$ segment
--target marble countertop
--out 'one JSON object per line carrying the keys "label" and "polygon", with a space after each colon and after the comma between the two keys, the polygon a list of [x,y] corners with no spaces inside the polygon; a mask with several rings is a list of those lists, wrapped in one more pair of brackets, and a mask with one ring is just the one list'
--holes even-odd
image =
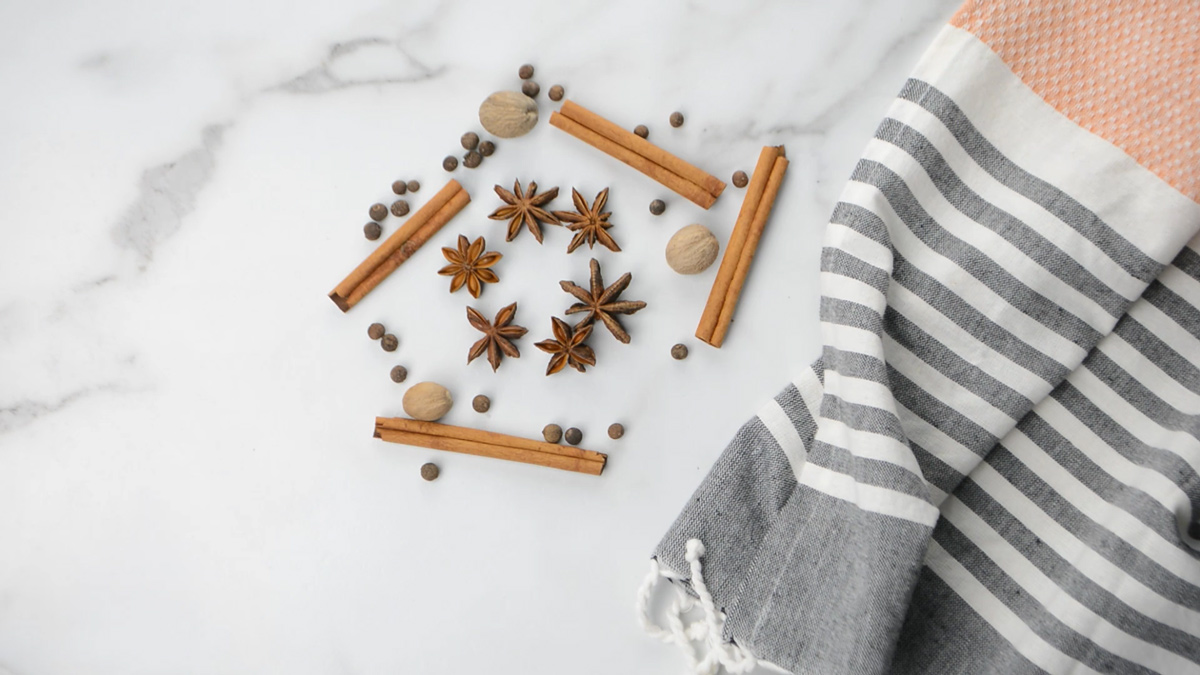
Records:
{"label": "marble countertop", "polygon": [[[956,6],[949,0],[574,2],[210,0],[204,3],[105,0],[0,5],[0,433],[0,675],[79,673],[674,673],[685,669],[678,653],[642,635],[631,608],[650,551],[739,425],[819,353],[816,282],[823,225],[863,146],[922,50]],[[786,144],[791,166],[723,350],[691,337],[717,267],[695,277],[675,276],[662,259],[666,240],[680,227],[698,221],[726,240],[742,197],[733,187],[707,212],[544,123],[553,107],[544,92],[558,82],[570,97],[623,125],[648,124],[652,140],[725,180],[737,169],[751,170],[763,144]],[[544,378],[546,356],[533,347],[570,301],[556,282],[587,279],[588,250],[564,256],[569,233],[553,227],[540,248],[527,233],[505,244],[502,225],[485,217],[499,203],[490,187],[518,178],[562,189],[557,208],[568,209],[571,186],[591,197],[607,185],[620,254],[596,250],[609,279],[631,270],[629,296],[650,306],[626,321],[632,344],[596,336],[597,368]],[[440,162],[477,123],[477,105],[492,91],[518,87],[517,66],[536,64],[542,122],[526,137],[502,142],[480,168],[455,172],[474,200],[433,242],[346,315],[325,294],[374,247],[360,233],[370,203],[391,201],[390,183],[399,177],[421,180],[416,208],[447,180]],[[585,447],[610,454],[602,478],[383,443],[370,437],[374,415],[399,415],[403,390],[387,376],[396,363],[408,366],[410,382],[435,379],[459,399],[446,421],[534,437],[548,421],[583,429]],[[438,249],[460,233],[487,236],[502,279],[478,300],[447,294]],[[476,336],[463,317],[467,303],[490,315],[513,300],[530,334],[498,372],[464,358]],[[365,336],[374,320],[398,334],[401,348],[389,355]],[[441,479],[426,484],[417,470],[427,460],[441,465]],[[692,357],[677,363],[668,353],[676,341],[690,345]],[[486,416],[470,410],[476,392],[494,401]],[[669,203],[661,218],[646,211],[654,197]],[[619,442],[604,433],[617,420],[628,430]],[[679,130],[666,124],[675,109],[688,118]]]}

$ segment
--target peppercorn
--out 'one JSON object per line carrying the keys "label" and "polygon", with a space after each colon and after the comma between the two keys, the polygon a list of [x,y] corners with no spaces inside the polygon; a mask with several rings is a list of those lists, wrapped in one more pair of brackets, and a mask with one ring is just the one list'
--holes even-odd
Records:
{"label": "peppercorn", "polygon": [[373,241],[378,239],[381,235],[382,229],[379,223],[372,221],[365,224],[363,229],[364,235],[367,239]]}
{"label": "peppercorn", "polygon": [[582,439],[582,432],[577,428],[572,427],[567,429],[564,435],[565,440],[572,445],[578,445]]}
{"label": "peppercorn", "polygon": [[390,352],[395,351],[398,346],[398,338],[392,334],[385,334],[381,340],[381,346],[385,351]]}
{"label": "peppercorn", "polygon": [[545,440],[550,443],[558,443],[562,440],[563,434],[562,428],[556,424],[548,424],[543,429],[542,433]]}
{"label": "peppercorn", "polygon": [[464,155],[463,163],[464,167],[472,169],[476,168],[481,164],[483,157],[477,150],[472,150]]}
{"label": "peppercorn", "polygon": [[552,85],[548,91],[548,97],[553,101],[558,101],[562,99],[564,95],[564,89],[561,85]]}
{"label": "peppercorn", "polygon": [[408,203],[405,199],[401,199],[394,202],[391,206],[390,210],[392,214],[397,217],[402,217],[408,215],[410,208]]}
{"label": "peppercorn", "polygon": [[530,80],[523,83],[521,90],[523,94],[531,98],[536,98],[540,91],[540,86],[535,82]]}
{"label": "peppercorn", "polygon": [[533,77],[534,71],[533,65],[529,64],[523,64],[519,69],[518,74],[521,80],[527,80]]}
{"label": "peppercorn", "polygon": [[427,481],[434,481],[439,477],[440,471],[437,465],[430,463],[423,464],[420,469],[420,474],[423,479]]}
{"label": "peppercorn", "polygon": [[392,187],[393,192],[398,195],[403,195],[408,191],[407,184],[403,181],[398,180],[393,182]]}
{"label": "peppercorn", "polygon": [[467,150],[473,150],[479,145],[479,136],[474,132],[468,132],[463,134],[460,140],[462,147]]}
{"label": "peppercorn", "polygon": [[687,346],[683,344],[676,344],[671,349],[671,355],[674,359],[679,360],[686,359],[689,353]]}
{"label": "peppercorn", "polygon": [[634,129],[634,134],[644,139],[648,138],[649,130],[645,125],[637,125]]}
{"label": "peppercorn", "polygon": [[373,340],[377,340],[382,338],[386,331],[383,324],[377,322],[371,324],[368,328],[368,336]]}
{"label": "peppercorn", "polygon": [[397,365],[390,370],[390,377],[394,383],[401,383],[405,381],[407,377],[407,369],[403,366]]}
{"label": "peppercorn", "polygon": [[670,125],[676,128],[681,127],[684,123],[684,117],[681,113],[677,111],[672,113],[669,118]]}
{"label": "peppercorn", "polygon": [[490,408],[490,398],[481,394],[474,397],[472,401],[472,406],[475,411],[479,413],[486,413]]}
{"label": "peppercorn", "polygon": [[662,215],[665,211],[666,205],[662,200],[656,199],[650,203],[649,208],[650,213],[655,216]]}
{"label": "peppercorn", "polygon": [[444,158],[442,165],[444,170],[448,172],[453,172],[458,166],[458,159],[453,156],[448,156]]}
{"label": "peppercorn", "polygon": [[739,170],[733,173],[732,180],[733,185],[738,188],[744,188],[748,183],[748,175],[743,171]]}
{"label": "peppercorn", "polygon": [[491,141],[484,141],[479,144],[478,151],[483,157],[491,156],[494,152],[495,148],[495,144]]}
{"label": "peppercorn", "polygon": [[369,209],[369,215],[372,220],[377,221],[383,220],[388,215],[388,209],[383,203],[375,203]]}
{"label": "peppercorn", "polygon": [[608,429],[608,434],[610,438],[614,439],[620,439],[624,434],[624,429],[623,424],[615,423],[610,425]]}

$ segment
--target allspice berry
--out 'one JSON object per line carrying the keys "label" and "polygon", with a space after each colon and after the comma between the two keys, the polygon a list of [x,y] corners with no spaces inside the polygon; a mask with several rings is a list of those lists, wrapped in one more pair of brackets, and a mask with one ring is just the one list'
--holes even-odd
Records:
{"label": "allspice berry", "polygon": [[472,406],[475,411],[479,413],[486,413],[490,408],[490,398],[482,394],[474,397],[472,401]]}
{"label": "allspice berry", "polygon": [[558,443],[562,440],[563,434],[562,428],[556,424],[548,424],[543,429],[542,434],[546,442],[553,443]]}
{"label": "allspice berry", "polygon": [[403,366],[397,365],[391,369],[390,374],[391,380],[396,383],[401,383],[405,381],[407,377],[407,369]]}
{"label": "allspice berry", "polygon": [[479,136],[474,132],[468,132],[463,134],[460,140],[462,147],[467,150],[475,150],[479,143]]}
{"label": "allspice berry", "polygon": [[371,324],[368,328],[368,336],[373,340],[377,340],[382,338],[386,331],[383,324],[377,322]]}
{"label": "allspice berry", "polygon": [[577,428],[572,427],[567,429],[564,435],[565,440],[572,445],[578,445],[582,440],[582,432]]}
{"label": "allspice berry", "polygon": [[458,165],[458,159],[452,155],[444,158],[442,165],[444,170],[448,172],[451,172],[457,169]]}
{"label": "allspice berry", "polygon": [[662,215],[665,211],[666,206],[664,200],[656,199],[650,203],[649,208],[650,213],[655,216]]}
{"label": "allspice berry", "polygon": [[432,463],[426,463],[420,467],[420,474],[423,479],[427,481],[434,481],[439,477],[440,473],[439,467]]}
{"label": "allspice berry", "polygon": [[404,195],[408,191],[407,184],[403,181],[398,180],[392,183],[392,188],[393,192],[398,195]]}
{"label": "allspice berry", "polygon": [[682,360],[687,358],[689,351],[686,345],[680,343],[675,345],[671,349],[671,356],[676,360]]}
{"label": "allspice berry", "polygon": [[383,220],[388,215],[388,207],[381,203],[375,203],[369,209],[369,215],[372,220],[377,221]]}
{"label": "allspice berry", "polygon": [[560,101],[564,96],[564,88],[560,85],[557,84],[550,87],[548,94],[549,99],[553,101]]}
{"label": "allspice berry", "polygon": [[649,129],[644,125],[637,125],[634,129],[633,133],[638,136],[644,139],[648,138]]}
{"label": "allspice berry", "polygon": [[466,168],[474,169],[481,165],[483,157],[477,150],[472,150],[464,155],[463,164]]}
{"label": "allspice berry", "polygon": [[381,340],[381,346],[384,351],[391,352],[396,350],[398,346],[398,338],[393,334],[385,334]]}
{"label": "allspice berry", "polygon": [[379,223],[372,221],[364,225],[363,232],[366,239],[373,241],[378,239],[381,235],[382,231],[381,225]]}
{"label": "allspice berry", "polygon": [[614,439],[620,439],[624,434],[624,429],[623,424],[615,423],[610,425],[608,429],[608,434],[610,438]]}
{"label": "allspice berry", "polygon": [[495,144],[491,141],[482,141],[478,148],[478,152],[484,157],[491,156],[495,150]]}
{"label": "allspice berry", "polygon": [[684,123],[684,117],[681,112],[676,111],[671,114],[669,118],[669,122],[671,126],[676,128],[681,127]]}
{"label": "allspice berry", "polygon": [[534,73],[534,69],[533,65],[529,64],[524,64],[519,68],[518,73],[520,79],[527,80],[533,77]]}
{"label": "allspice berry", "polygon": [[524,95],[532,98],[536,98],[540,92],[540,86],[534,81],[530,80],[523,83],[521,90]]}
{"label": "allspice berry", "polygon": [[744,188],[748,183],[748,176],[743,170],[737,170],[732,176],[732,184],[738,188]]}
{"label": "allspice berry", "polygon": [[420,183],[415,180],[410,180],[407,184],[407,190],[410,192],[417,192],[420,188]]}
{"label": "allspice berry", "polygon": [[392,214],[397,217],[401,217],[405,216],[409,213],[410,209],[408,202],[404,198],[396,201],[391,205],[390,210]]}
{"label": "allspice berry", "polygon": [[450,393],[445,387],[433,382],[422,382],[411,387],[403,394],[402,405],[405,412],[414,419],[425,421],[436,421],[446,415],[452,407],[453,399]]}

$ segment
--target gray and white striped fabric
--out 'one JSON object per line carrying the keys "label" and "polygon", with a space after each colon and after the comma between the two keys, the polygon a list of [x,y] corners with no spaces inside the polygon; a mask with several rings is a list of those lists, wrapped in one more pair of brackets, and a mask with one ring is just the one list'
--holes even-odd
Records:
{"label": "gray and white striped fabric", "polygon": [[703,582],[724,619],[722,638],[773,664],[798,673],[1200,673],[1200,237],[1200,206],[1110,143],[1071,121],[1028,88],[991,49],[968,31],[950,25],[943,31],[878,128],[833,212],[822,256],[820,324],[825,352],[738,432],[653,554],[665,575],[695,595],[686,554],[690,540],[703,542]]}

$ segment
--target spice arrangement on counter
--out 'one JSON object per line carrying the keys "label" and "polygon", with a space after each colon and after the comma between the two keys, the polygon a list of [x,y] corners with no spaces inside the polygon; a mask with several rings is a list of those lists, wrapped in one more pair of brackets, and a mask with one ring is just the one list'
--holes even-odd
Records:
{"label": "spice arrangement on counter", "polygon": [[[434,382],[420,382],[407,388],[401,401],[408,418],[376,418],[374,436],[386,441],[600,475],[608,458],[604,454],[573,448],[584,440],[581,428],[546,424],[540,441],[438,423],[454,406],[454,397],[446,387]],[[411,180],[395,180],[390,187],[398,198],[389,206],[379,202],[370,206],[364,234],[368,240],[380,239],[387,216],[407,219],[328,294],[340,310],[347,313],[451,221],[472,200],[466,189],[453,178],[410,216],[410,200],[421,185]],[[551,86],[546,97],[562,105],[550,115],[549,124],[635,169],[703,209],[709,209],[727,188],[723,181],[650,142],[648,126],[639,123],[631,132],[568,99],[561,84]],[[783,147],[764,147],[753,174],[735,171],[730,181],[737,188],[748,187],[696,333],[698,339],[720,348],[788,164]],[[549,317],[549,336],[533,345],[549,356],[545,372],[548,377],[571,369],[583,374],[598,364],[591,342],[599,325],[620,344],[631,345],[632,339],[619,317],[634,315],[647,307],[645,301],[623,299],[634,279],[628,270],[606,286],[599,260],[592,258],[586,287],[566,279],[558,287],[577,301],[563,310],[563,317]],[[586,245],[590,251],[598,245],[616,254],[623,250],[613,235],[613,213],[606,210],[611,187],[604,187],[589,200],[577,187],[571,187],[571,210],[551,209],[561,192],[558,186],[542,190],[534,180],[523,184],[519,175],[509,189],[497,184],[493,189],[500,202],[487,218],[505,223],[505,244],[513,244],[524,229],[538,245],[544,244],[544,226],[561,226],[573,233],[565,251],[569,255]],[[517,139],[535,128],[540,118],[536,98],[540,92],[531,63],[520,66],[521,91],[501,90],[486,97],[477,112],[483,131],[498,139]],[[486,237],[459,234],[454,245],[441,248],[446,264],[436,273],[450,278],[449,293],[465,288],[472,298],[480,298],[487,286],[502,283],[496,267],[505,255],[488,249]],[[529,331],[516,322],[516,302],[503,307],[491,320],[472,306],[465,307],[469,325],[481,334],[467,352],[466,365],[483,355],[495,373],[506,358],[520,359],[518,343]],[[676,231],[665,246],[664,260],[674,272],[686,277],[706,271],[721,254],[721,244],[709,228],[695,222]],[[441,166],[446,173],[479,168],[496,150],[496,142],[469,130],[457,140],[466,154],[444,156]],[[368,336],[388,352],[396,351],[400,340],[377,321],[368,327]],[[472,410],[487,417],[493,401],[481,393],[472,399]],[[393,365],[389,374],[393,383],[405,383],[409,373],[404,365]],[[625,436],[625,424],[616,421],[607,427],[607,435],[613,442]],[[663,216],[667,202],[656,198],[648,205],[651,216]],[[680,342],[669,350],[676,361],[688,358],[688,347]],[[429,462],[420,469],[428,482],[438,478],[439,468]],[[678,110],[667,118],[671,128],[681,128],[686,120]]]}

